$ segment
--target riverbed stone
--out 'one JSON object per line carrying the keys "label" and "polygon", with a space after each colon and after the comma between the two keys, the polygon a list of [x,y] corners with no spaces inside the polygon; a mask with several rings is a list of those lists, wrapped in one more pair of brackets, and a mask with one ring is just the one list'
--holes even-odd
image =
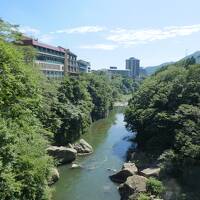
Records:
{"label": "riverbed stone", "polygon": [[50,171],[49,179],[48,180],[48,184],[51,185],[58,181],[60,177],[59,173],[57,169],[58,168],[52,168]]}
{"label": "riverbed stone", "polygon": [[79,155],[89,154],[93,153],[93,147],[89,144],[83,139],[80,139],[79,142],[74,144],[73,147],[75,149]]}
{"label": "riverbed stone", "polygon": [[69,163],[75,160],[77,155],[77,151],[76,150],[72,148],[68,148],[63,146],[57,147],[59,146],[51,146],[47,148],[47,150],[48,154],[56,159],[59,163],[60,164],[64,164]]}
{"label": "riverbed stone", "polygon": [[113,182],[120,183],[124,183],[127,179],[128,177],[133,175],[137,173],[138,170],[134,163],[124,163],[124,164],[121,171],[120,171],[115,174],[110,176],[110,178]]}
{"label": "riverbed stone", "polygon": [[140,175],[144,176],[148,178],[153,176],[154,177],[159,177],[160,172],[160,168],[158,167],[153,167],[151,168],[147,168],[141,171],[140,174]]}
{"label": "riverbed stone", "polygon": [[72,169],[81,168],[81,165],[74,163],[73,163],[71,167]]}
{"label": "riverbed stone", "polygon": [[133,175],[133,176],[128,177],[125,183],[121,184],[120,185],[118,189],[119,189],[119,192],[121,196],[121,200],[128,200],[131,195],[134,196],[139,193],[142,192],[146,192],[146,183],[148,179],[142,176],[137,175]]}

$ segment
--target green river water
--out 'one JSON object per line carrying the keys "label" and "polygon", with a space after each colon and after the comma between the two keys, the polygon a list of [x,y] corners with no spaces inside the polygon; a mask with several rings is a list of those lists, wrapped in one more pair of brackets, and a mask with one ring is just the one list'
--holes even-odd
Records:
{"label": "green river water", "polygon": [[71,169],[71,164],[59,167],[60,179],[54,186],[53,200],[119,200],[120,198],[117,189],[117,185],[110,181],[109,175],[116,173],[108,169],[112,169],[119,170],[126,159],[126,150],[133,144],[126,139],[134,134],[127,131],[125,127],[123,110],[119,108],[112,111],[106,119],[100,120],[92,124],[92,125],[88,132],[82,138],[92,145],[94,149],[94,153],[90,155],[86,156],[78,157],[75,163],[80,164],[84,168],[76,169]]}

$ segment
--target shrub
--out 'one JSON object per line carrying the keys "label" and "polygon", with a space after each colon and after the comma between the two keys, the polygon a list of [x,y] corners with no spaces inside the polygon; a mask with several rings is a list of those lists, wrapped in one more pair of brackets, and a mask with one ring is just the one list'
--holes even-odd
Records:
{"label": "shrub", "polygon": [[163,193],[165,189],[161,181],[158,180],[154,178],[149,178],[149,180],[147,182],[147,190],[150,194],[154,195],[159,196]]}
{"label": "shrub", "polygon": [[141,193],[137,199],[138,200],[150,200],[150,198],[147,194]]}

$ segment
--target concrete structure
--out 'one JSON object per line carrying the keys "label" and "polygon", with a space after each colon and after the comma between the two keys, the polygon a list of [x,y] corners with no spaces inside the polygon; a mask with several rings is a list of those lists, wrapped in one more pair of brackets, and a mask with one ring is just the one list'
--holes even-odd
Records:
{"label": "concrete structure", "polygon": [[74,54],[68,49],[66,49],[62,47],[56,47],[42,43],[37,40],[30,38],[26,38],[22,40],[23,44],[21,45],[29,45],[34,47],[37,51],[36,59],[35,63],[39,65],[41,70],[47,77],[52,78],[60,78],[68,74],[77,74],[78,72],[77,56]]}
{"label": "concrete structure", "polygon": [[79,71],[77,60],[77,55],[76,55],[73,53],[68,49],[64,49],[65,51],[65,58],[64,73],[65,75],[70,74],[77,74]]}
{"label": "concrete structure", "polygon": [[81,73],[87,73],[91,72],[91,66],[89,62],[82,60],[78,60],[77,62],[78,64],[80,74]]}
{"label": "concrete structure", "polygon": [[129,70],[130,70],[130,74],[132,78],[139,78],[140,70],[140,60],[133,57],[132,57],[126,60],[126,69]]}
{"label": "concrete structure", "polygon": [[110,66],[110,69],[114,69],[112,70],[116,69],[117,71],[117,67],[115,66]]}
{"label": "concrete structure", "polygon": [[117,67],[110,67],[110,69],[108,69],[108,73],[110,76],[115,75],[120,75],[126,77],[130,77],[131,73],[130,75],[130,70],[126,69],[128,70],[125,70],[117,69]]}

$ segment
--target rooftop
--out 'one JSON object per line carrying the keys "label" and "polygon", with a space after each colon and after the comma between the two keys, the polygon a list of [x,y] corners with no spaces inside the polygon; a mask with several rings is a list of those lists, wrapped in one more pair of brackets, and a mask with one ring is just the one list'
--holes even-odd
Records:
{"label": "rooftop", "polygon": [[32,45],[41,47],[53,50],[60,52],[66,53],[65,52],[65,48],[58,46],[60,47],[57,47],[50,45],[40,42],[36,39],[25,37],[27,38],[23,39],[24,44]]}

